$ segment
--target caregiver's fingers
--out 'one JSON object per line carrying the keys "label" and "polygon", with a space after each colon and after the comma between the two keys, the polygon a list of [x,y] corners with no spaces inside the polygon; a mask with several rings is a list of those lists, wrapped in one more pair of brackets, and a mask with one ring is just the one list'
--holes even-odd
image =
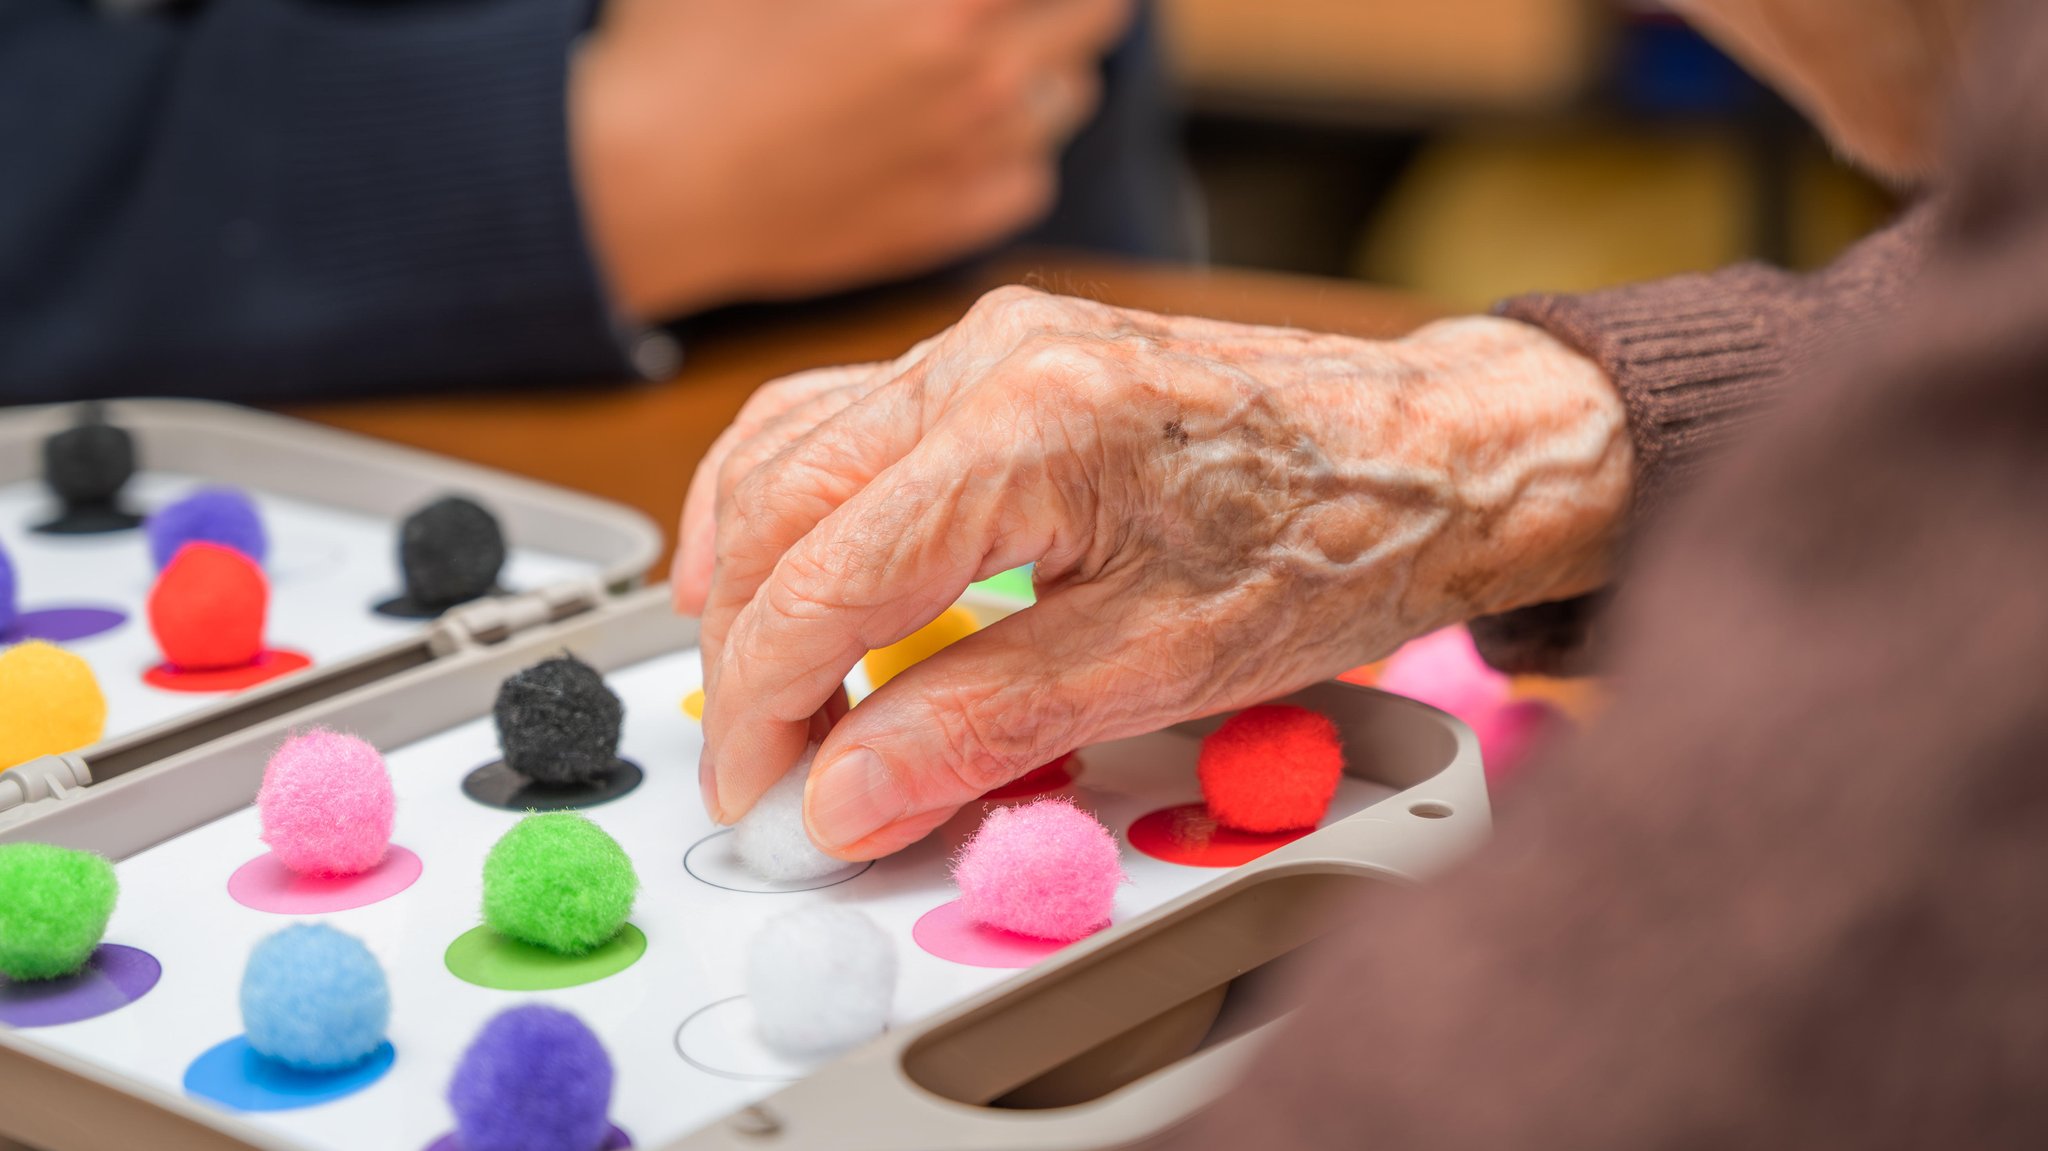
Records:
{"label": "caregiver's fingers", "polygon": [[694,471],[678,529],[678,547],[670,570],[675,607],[683,615],[701,614],[711,566],[712,519],[717,491],[716,478],[730,453],[754,437],[764,425],[817,395],[838,391],[874,378],[887,364],[860,364],[812,370],[776,380],[757,390],[742,407],[731,425],[721,432]]}

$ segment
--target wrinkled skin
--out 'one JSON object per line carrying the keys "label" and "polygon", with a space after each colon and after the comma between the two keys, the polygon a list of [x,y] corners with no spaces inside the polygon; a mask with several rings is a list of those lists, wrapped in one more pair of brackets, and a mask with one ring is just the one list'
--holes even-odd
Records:
{"label": "wrinkled skin", "polygon": [[[875,858],[916,841],[977,796],[1072,748],[1271,698],[1385,654],[1411,636],[1472,615],[1579,593],[1602,582],[1612,535],[1626,506],[1632,456],[1620,401],[1598,369],[1535,329],[1498,319],[1450,320],[1391,343],[1147,314],[1016,288],[988,295],[959,324],[893,363],[800,374],[764,387],[714,447],[688,494],[674,579],[679,610],[703,614],[705,803],[716,819],[735,820],[803,751],[807,737],[825,739],[807,791],[806,824],[823,848],[847,858]],[[1026,562],[1037,563],[1038,603],[914,666],[848,713],[838,684],[865,652],[905,637],[952,603],[969,582]]]}

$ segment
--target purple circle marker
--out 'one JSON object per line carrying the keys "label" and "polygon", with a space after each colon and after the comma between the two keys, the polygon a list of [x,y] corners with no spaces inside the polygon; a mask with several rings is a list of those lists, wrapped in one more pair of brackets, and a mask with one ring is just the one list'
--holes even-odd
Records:
{"label": "purple circle marker", "polygon": [[[624,1151],[632,1147],[630,1136],[616,1125],[611,1125],[604,1142],[590,1151]],[[463,1151],[463,1147],[456,1132],[448,1132],[429,1145],[426,1151]]]}
{"label": "purple circle marker", "polygon": [[49,981],[19,982],[0,977],[0,1024],[21,1028],[47,1027],[79,1022],[102,1016],[140,999],[156,986],[161,976],[161,963],[146,951],[115,944],[103,944],[96,949],[81,972]]}
{"label": "purple circle marker", "polygon": [[73,642],[106,633],[123,625],[128,617],[120,610],[92,607],[59,607],[21,612],[0,636],[0,640],[9,643],[30,640],[40,640],[57,643]]}
{"label": "purple circle marker", "polygon": [[254,910],[289,915],[324,914],[368,906],[404,891],[420,877],[423,865],[418,855],[394,843],[379,866],[356,876],[315,878],[291,871],[269,852],[241,866],[228,879],[228,892],[235,901]]}

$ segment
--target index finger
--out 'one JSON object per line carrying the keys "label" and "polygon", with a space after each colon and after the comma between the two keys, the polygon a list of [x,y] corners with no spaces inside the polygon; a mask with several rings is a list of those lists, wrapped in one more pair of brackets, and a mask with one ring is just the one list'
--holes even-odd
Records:
{"label": "index finger", "polygon": [[1053,527],[1042,516],[1012,516],[1013,508],[980,487],[1003,480],[968,465],[961,436],[942,429],[828,515],[783,554],[752,599],[737,614],[717,659],[715,690],[707,695],[703,729],[720,812],[727,818],[745,812],[802,754],[810,719],[867,651],[899,641],[938,615],[976,578],[1015,566],[1049,549]]}

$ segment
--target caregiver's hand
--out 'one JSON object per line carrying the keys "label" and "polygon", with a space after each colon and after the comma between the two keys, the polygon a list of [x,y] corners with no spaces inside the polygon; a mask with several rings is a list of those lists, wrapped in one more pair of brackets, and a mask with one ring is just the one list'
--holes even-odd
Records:
{"label": "caregiver's hand", "polygon": [[[1621,402],[1598,369],[1538,330],[1482,317],[1435,324],[1403,340],[1379,342],[1152,315],[1013,288],[989,294],[956,326],[893,364],[798,375],[762,389],[700,469],[689,496],[675,576],[679,609],[704,615],[706,804],[719,820],[735,819],[800,756],[813,725],[834,718],[807,789],[807,827],[822,847],[847,858],[877,857],[914,842],[979,795],[1072,748],[1267,699],[1384,654],[1410,636],[1472,615],[1586,591],[1603,581],[1611,536],[1628,500],[1632,455]],[[833,703],[840,681],[867,650],[894,643],[936,616],[973,580],[1035,560],[1039,602],[905,671],[844,717]]]}

